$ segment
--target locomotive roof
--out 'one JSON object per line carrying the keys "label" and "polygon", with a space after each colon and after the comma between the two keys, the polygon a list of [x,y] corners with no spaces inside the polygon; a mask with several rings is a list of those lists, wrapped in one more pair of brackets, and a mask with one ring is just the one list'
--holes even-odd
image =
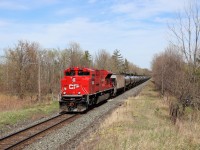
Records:
{"label": "locomotive roof", "polygon": [[72,67],[68,68],[64,71],[76,70],[80,70],[91,71],[95,71],[95,69],[88,68],[84,67]]}
{"label": "locomotive roof", "polygon": [[77,70],[90,71],[104,71],[109,73],[107,74],[113,74],[113,73],[107,70],[100,70],[92,68],[82,67],[72,67],[68,68],[64,71]]}

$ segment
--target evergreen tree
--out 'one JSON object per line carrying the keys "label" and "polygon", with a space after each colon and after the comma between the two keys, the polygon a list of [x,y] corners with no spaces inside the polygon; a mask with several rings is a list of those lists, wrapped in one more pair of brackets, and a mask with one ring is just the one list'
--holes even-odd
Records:
{"label": "evergreen tree", "polygon": [[129,73],[129,63],[127,59],[125,59],[123,66],[123,72],[125,73]]}
{"label": "evergreen tree", "polygon": [[82,57],[82,66],[85,67],[90,67],[92,64],[92,57],[90,53],[88,53],[90,52],[86,50],[84,53],[84,55]]}
{"label": "evergreen tree", "polygon": [[112,71],[116,73],[122,73],[123,71],[123,65],[124,63],[122,55],[120,54],[120,50],[116,49],[117,50],[114,50],[112,57]]}

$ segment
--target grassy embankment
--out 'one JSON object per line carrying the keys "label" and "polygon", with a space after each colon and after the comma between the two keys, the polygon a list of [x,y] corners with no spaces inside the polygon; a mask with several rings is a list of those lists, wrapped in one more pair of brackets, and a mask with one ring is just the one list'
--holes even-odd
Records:
{"label": "grassy embankment", "polygon": [[34,102],[28,99],[20,100],[17,97],[13,96],[0,95],[0,130],[2,130],[7,126],[13,125],[22,121],[33,119],[36,119],[40,117],[44,116],[57,110],[58,110],[58,103],[59,102],[50,100],[41,102]]}
{"label": "grassy embankment", "polygon": [[116,110],[112,115],[105,120],[98,131],[90,136],[88,140],[84,141],[79,147],[78,149],[87,149],[114,150],[118,150],[125,149],[123,150],[142,149],[140,150],[147,149],[149,150],[154,149],[166,150],[177,149],[200,149],[200,115],[197,116],[195,120],[191,119],[192,113],[190,109],[186,110],[185,118],[181,120],[177,120],[176,125],[171,122],[169,116],[169,111],[167,102],[160,98],[158,92],[154,90],[154,85],[150,82],[142,91],[137,97],[130,98],[126,101],[125,105]]}

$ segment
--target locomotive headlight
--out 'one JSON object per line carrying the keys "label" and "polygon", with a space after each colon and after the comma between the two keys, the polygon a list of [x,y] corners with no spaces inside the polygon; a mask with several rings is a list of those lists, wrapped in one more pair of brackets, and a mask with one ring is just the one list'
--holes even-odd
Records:
{"label": "locomotive headlight", "polygon": [[67,92],[63,92],[64,96],[66,93]]}
{"label": "locomotive headlight", "polygon": [[65,88],[64,86],[64,90],[67,90],[66,86]]}
{"label": "locomotive headlight", "polygon": [[82,93],[78,92],[78,96],[79,95]]}

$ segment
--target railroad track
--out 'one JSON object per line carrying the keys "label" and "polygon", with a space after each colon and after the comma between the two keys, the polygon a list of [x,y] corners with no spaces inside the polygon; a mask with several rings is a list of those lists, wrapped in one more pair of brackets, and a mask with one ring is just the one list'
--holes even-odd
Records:
{"label": "railroad track", "polygon": [[76,114],[71,115],[67,114],[61,114],[56,116],[39,123],[14,133],[0,139],[0,150],[15,149],[21,149],[37,140],[42,138],[43,137],[51,131],[60,127],[63,125],[64,125],[73,121],[79,117],[81,116],[79,115],[74,115]]}

